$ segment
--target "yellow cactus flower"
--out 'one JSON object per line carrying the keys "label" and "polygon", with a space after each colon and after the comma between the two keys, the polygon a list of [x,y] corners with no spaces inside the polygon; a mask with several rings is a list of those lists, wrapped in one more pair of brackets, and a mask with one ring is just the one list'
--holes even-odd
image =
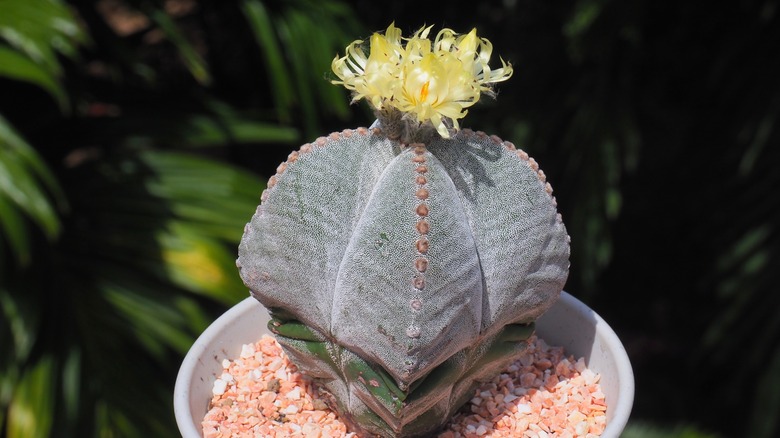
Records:
{"label": "yellow cactus flower", "polygon": [[419,29],[411,38],[402,38],[399,29],[391,23],[384,35],[376,33],[370,37],[368,57],[363,51],[364,41],[358,40],[348,45],[344,57],[336,56],[332,63],[332,69],[339,79],[331,82],[344,86],[353,93],[353,102],[365,98],[378,113],[396,110],[410,115],[420,124],[430,123],[443,138],[450,138],[450,128],[459,129],[458,121],[467,114],[467,109],[479,100],[481,93],[493,94],[490,85],[508,79],[513,73],[512,66],[501,59],[501,68],[493,70],[488,66],[493,46],[487,39],[478,37],[475,29],[464,35],[459,35],[449,29],[444,29],[439,32],[433,42],[428,38],[432,26]]}

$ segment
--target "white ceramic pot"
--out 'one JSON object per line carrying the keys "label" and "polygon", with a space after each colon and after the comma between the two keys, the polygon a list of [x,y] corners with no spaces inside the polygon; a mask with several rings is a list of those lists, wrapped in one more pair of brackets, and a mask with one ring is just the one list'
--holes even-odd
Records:
{"label": "white ceramic pot", "polygon": [[[601,375],[600,383],[607,400],[607,425],[602,438],[618,438],[625,426],[632,408],[634,393],[634,381],[632,369],[626,352],[617,336],[605,321],[586,305],[564,291],[559,301],[536,322],[536,333],[550,345],[563,346],[567,354],[585,358],[588,367]],[[174,407],[176,420],[183,438],[198,438],[202,436],[200,424],[207,411],[214,381],[222,372],[222,360],[239,357],[242,345],[256,342],[267,330],[268,314],[264,307],[254,298],[248,297],[225,313],[209,326],[195,342],[183,361],[176,381],[174,393]]]}

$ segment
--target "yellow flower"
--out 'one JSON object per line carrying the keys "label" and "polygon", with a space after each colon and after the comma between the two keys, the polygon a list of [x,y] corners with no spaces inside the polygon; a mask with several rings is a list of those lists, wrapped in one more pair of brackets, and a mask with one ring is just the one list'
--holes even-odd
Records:
{"label": "yellow flower", "polygon": [[483,93],[494,95],[489,85],[508,79],[513,73],[512,67],[501,59],[501,68],[493,70],[488,64],[492,51],[492,45],[487,39],[478,37],[475,29],[464,35],[459,35],[448,29],[441,30],[433,42],[428,38],[432,26],[419,29],[411,38],[402,38],[399,29],[391,23],[384,35],[376,33],[370,37],[368,57],[363,51],[364,41],[358,40],[347,46],[345,57],[335,57],[331,67],[339,79],[331,82],[344,86],[353,93],[353,102],[365,98],[377,112],[397,110],[410,115],[420,124],[430,123],[443,138],[450,138],[449,126],[459,130],[459,120],[467,114],[467,108],[475,104]]}

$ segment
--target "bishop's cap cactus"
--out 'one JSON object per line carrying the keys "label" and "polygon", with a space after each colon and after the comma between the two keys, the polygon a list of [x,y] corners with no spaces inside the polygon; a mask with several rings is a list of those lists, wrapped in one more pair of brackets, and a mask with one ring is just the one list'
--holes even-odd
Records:
{"label": "bishop's cap cactus", "polygon": [[568,274],[569,240],[543,172],[529,155],[496,137],[459,128],[457,121],[489,85],[511,75],[511,66],[503,62],[501,69],[489,69],[490,43],[473,32],[459,36],[445,28],[432,43],[427,38],[430,28],[419,29],[404,45],[399,32],[392,24],[385,33],[372,35],[368,57],[358,41],[347,47],[347,57],[334,59],[333,68],[341,83],[372,105],[378,116],[377,128],[348,130],[320,138],[292,153],[269,181],[260,206],[245,230],[239,249],[240,274],[252,293],[273,314],[270,328],[299,368],[318,383],[335,409],[357,430],[380,436],[426,436],[440,427],[469,398],[479,382],[491,379],[518,355],[533,330],[533,323],[558,297]]}

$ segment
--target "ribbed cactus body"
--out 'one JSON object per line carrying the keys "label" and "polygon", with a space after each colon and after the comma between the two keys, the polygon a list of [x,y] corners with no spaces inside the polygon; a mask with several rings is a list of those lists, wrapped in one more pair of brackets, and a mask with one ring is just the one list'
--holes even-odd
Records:
{"label": "ribbed cactus body", "polygon": [[254,296],[272,311],[272,329],[302,371],[310,375],[332,396],[331,401],[347,419],[365,432],[385,436],[424,435],[441,426],[466,399],[479,381],[491,378],[520,352],[532,330],[532,322],[555,302],[567,277],[569,248],[567,233],[557,213],[551,188],[533,159],[500,139],[464,130],[452,138],[406,146],[388,138],[379,130],[360,129],[323,137],[293,153],[270,180],[258,210],[247,227],[238,252],[241,275]]}

